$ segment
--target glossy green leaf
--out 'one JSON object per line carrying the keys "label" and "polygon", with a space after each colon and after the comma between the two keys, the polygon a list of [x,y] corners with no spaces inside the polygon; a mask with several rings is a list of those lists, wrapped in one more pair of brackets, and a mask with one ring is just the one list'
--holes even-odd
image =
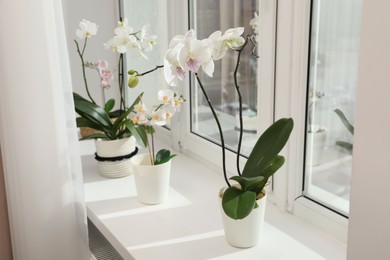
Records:
{"label": "glossy green leaf", "polygon": [[238,219],[242,219],[249,215],[254,208],[256,204],[256,193],[249,191],[244,191],[234,187],[230,187],[225,190],[222,199],[222,205],[223,209],[227,216],[231,218],[236,220]]}
{"label": "glossy green leaf", "polygon": [[116,133],[119,129],[124,123],[124,122],[129,114],[134,111],[134,106],[139,103],[142,97],[143,93],[141,93],[135,100],[131,106],[122,114],[116,119],[114,123],[112,132]]}
{"label": "glossy green leaf", "polygon": [[240,184],[241,188],[241,190],[246,191],[253,191],[257,190],[257,186],[258,187],[263,183],[264,177],[262,176],[252,177],[234,176],[229,179],[234,180]]}
{"label": "glossy green leaf", "polygon": [[158,151],[156,155],[155,164],[156,165],[165,163],[172,159],[172,158],[176,156],[175,154],[171,154],[170,150],[162,149]]}
{"label": "glossy green leaf", "polygon": [[126,127],[135,138],[139,144],[143,145],[145,148],[147,145],[147,134],[143,128],[142,126],[135,126],[132,121],[128,119],[124,121],[124,124]]}
{"label": "glossy green leaf", "polygon": [[74,93],[73,97],[74,97],[75,110],[80,116],[94,123],[95,124],[101,125],[103,127],[111,127],[112,123],[109,116],[105,110],[93,103],[81,97],[81,96]]}
{"label": "glossy green leaf", "polygon": [[268,167],[271,160],[273,160],[283,148],[287,142],[293,128],[293,122],[292,118],[282,118],[274,123],[262,134],[258,140],[249,156],[242,173],[242,176],[249,177],[261,176],[264,169]]}

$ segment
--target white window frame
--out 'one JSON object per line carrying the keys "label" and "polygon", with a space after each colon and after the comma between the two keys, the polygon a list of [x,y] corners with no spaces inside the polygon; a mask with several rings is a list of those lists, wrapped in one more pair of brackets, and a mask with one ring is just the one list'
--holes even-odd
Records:
{"label": "white window frame", "polygon": [[287,162],[282,170],[282,174],[276,174],[274,180],[275,184],[274,187],[275,201],[279,208],[284,208],[295,215],[304,219],[329,233],[343,242],[347,242],[348,219],[305,197],[301,197],[303,188],[304,160],[304,152],[305,126],[306,97],[307,87],[309,30],[310,18],[310,10],[311,0],[306,0],[296,1],[278,0],[278,17],[276,83],[275,116],[277,118],[287,114],[294,118],[294,131],[290,139],[287,149]]}
{"label": "white window frame", "polygon": [[[292,117],[294,121],[294,130],[286,147],[282,153],[287,157],[286,163],[273,178],[272,190],[270,189],[269,200],[282,210],[287,211],[313,224],[343,242],[347,242],[348,219],[305,197],[301,197],[303,188],[303,173],[304,149],[306,101],[310,11],[310,0],[293,1],[289,0],[258,0],[262,11],[260,34],[260,63],[258,75],[262,75],[259,79],[259,86],[267,86],[258,97],[258,103],[259,111],[268,111],[262,117],[264,119],[259,127],[261,133],[276,119],[283,117]],[[173,148],[204,162],[211,167],[221,168],[221,147],[190,132],[190,102],[186,102],[178,115],[173,118],[170,131],[165,129],[157,131],[156,136],[165,140],[171,140]],[[188,1],[176,0],[168,1],[169,39],[178,34],[182,34],[188,30],[188,12],[182,10],[188,10]],[[227,169],[235,169],[235,153],[227,150]],[[182,85],[183,95],[189,100],[190,92],[189,80],[185,80]],[[242,157],[241,166],[245,163],[246,159]],[[221,181],[221,186],[225,185]]]}

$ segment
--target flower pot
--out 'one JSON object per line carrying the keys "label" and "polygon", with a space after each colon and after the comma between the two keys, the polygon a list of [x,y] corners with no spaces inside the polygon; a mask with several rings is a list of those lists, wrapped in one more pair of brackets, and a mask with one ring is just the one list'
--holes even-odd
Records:
{"label": "flower pot", "polygon": [[130,159],[137,151],[135,138],[132,136],[126,138],[114,140],[108,140],[96,139],[95,141],[96,153],[96,157],[95,157],[98,162],[98,170],[99,174],[105,177],[110,178],[117,178],[127,176],[132,173],[132,168],[131,164]]}
{"label": "flower pot", "polygon": [[134,177],[138,200],[142,203],[147,204],[158,204],[164,202],[168,196],[171,164],[171,160],[163,164],[155,165],[151,165],[150,160],[149,154],[139,154],[130,159],[133,166]]}
{"label": "flower pot", "polygon": [[308,132],[307,135],[307,143],[306,147],[307,155],[307,165],[314,166],[321,165],[323,152],[325,145],[327,133],[327,129],[321,128],[321,129],[315,132]]}
{"label": "flower pot", "polygon": [[226,239],[229,244],[235,247],[242,248],[247,248],[255,246],[258,244],[260,237],[262,233],[264,222],[264,218],[267,195],[265,190],[263,190],[264,196],[257,201],[258,207],[252,210],[252,211],[248,216],[243,219],[235,220],[226,215],[222,207],[222,203],[220,203],[224,230]]}

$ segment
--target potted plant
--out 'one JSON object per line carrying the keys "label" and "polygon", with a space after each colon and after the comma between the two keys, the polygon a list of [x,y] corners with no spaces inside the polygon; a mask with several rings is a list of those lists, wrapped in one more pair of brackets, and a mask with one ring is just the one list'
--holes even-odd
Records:
{"label": "potted plant", "polygon": [[306,150],[307,152],[307,159],[306,164],[312,166],[318,166],[321,162],[323,151],[325,145],[327,133],[328,132],[326,128],[320,125],[314,123],[314,109],[320,99],[324,96],[323,92],[310,88],[309,94],[308,115],[308,122]]}
{"label": "potted plant", "polygon": [[[249,35],[245,39],[241,36],[244,30],[243,28],[232,28],[224,32],[218,31],[214,32],[209,38],[201,40],[197,39],[193,30],[188,31],[185,35],[175,36],[170,43],[165,59],[164,69],[167,82],[172,85],[183,79],[184,74],[187,70],[193,73],[207,101],[218,127],[222,149],[222,168],[227,187],[220,192],[226,238],[231,245],[239,247],[250,247],[255,245],[259,236],[261,224],[245,227],[248,221],[255,219],[262,222],[263,213],[257,211],[264,209],[264,203],[266,196],[265,186],[270,178],[284,163],[285,159],[279,153],[285,145],[293,128],[293,120],[289,118],[280,119],[274,123],[261,135],[250,154],[242,172],[239,162],[240,151],[243,132],[242,102],[239,85],[237,78],[238,68],[242,51],[250,43],[255,43],[254,36]],[[225,164],[225,146],[222,128],[214,108],[198,75],[200,68],[208,75],[212,76],[214,68],[214,61],[221,59],[229,49],[237,51],[237,61],[234,76],[235,88],[237,92],[239,108],[240,135],[237,151],[237,175],[228,179]],[[232,230],[228,228],[233,225]]]}
{"label": "potted plant", "polygon": [[[107,63],[103,61],[93,62],[86,62],[84,57],[88,39],[97,33],[97,25],[89,21],[83,19],[80,23],[80,27],[76,32],[77,37],[83,42],[82,46],[75,40],[76,47],[81,61],[84,83],[88,98],[84,98],[76,93],[73,94],[75,109],[79,116],[76,120],[78,127],[87,127],[96,131],[82,137],[82,139],[95,139],[96,151],[95,157],[98,162],[98,169],[100,174],[105,177],[113,178],[126,176],[131,173],[132,166],[129,159],[137,153],[136,141],[143,147],[149,147],[148,137],[154,130],[152,125],[146,125],[140,126],[135,123],[133,115],[137,108],[142,102],[143,93],[137,97],[130,106],[126,106],[124,90],[123,54],[130,50],[135,51],[143,57],[146,57],[143,51],[150,51],[155,43],[155,36],[147,34],[147,26],[145,26],[139,31],[135,31],[127,25],[127,19],[119,21],[118,26],[114,31],[115,36],[106,43],[105,47],[111,49],[119,54],[118,71],[118,82],[120,98],[118,110],[112,111],[115,105],[115,100],[111,99],[105,102],[104,93],[104,89],[110,86],[113,76],[107,68]],[[100,107],[92,97],[88,87],[86,72],[87,68],[96,69],[99,74],[103,91],[103,103]],[[165,118],[164,112],[171,117],[174,113],[176,109],[171,109],[167,112],[162,109],[167,107],[165,100],[151,116],[155,116],[158,112],[161,118]],[[137,73],[137,78],[131,75],[128,82],[128,87],[135,87],[138,82],[138,77],[152,72],[158,68],[142,73]],[[168,160],[172,158],[166,149],[160,154],[164,160]],[[177,99],[183,101],[182,97],[178,98],[177,97],[170,102],[175,102],[176,106],[181,104]],[[160,90],[157,94],[162,97],[168,90]],[[158,119],[154,117],[149,122],[154,122]],[[158,124],[162,126],[161,119]]]}
{"label": "potted plant", "polygon": [[[344,113],[339,109],[335,109],[334,111],[345,127],[352,136],[354,135],[354,127],[349,121],[346,117]],[[352,155],[353,149],[353,144],[349,142],[343,141],[336,141],[336,144],[349,154]]]}
{"label": "potted plant", "polygon": [[[134,156],[131,160],[133,167],[135,184],[139,201],[145,204],[156,204],[164,202],[167,199],[169,187],[171,159],[177,155],[171,154],[169,150],[163,149],[155,153],[153,133],[155,132],[154,126],[164,126],[176,111],[179,106],[185,101],[183,97],[169,89],[159,91],[158,96],[160,104],[154,106],[150,109],[140,100],[135,107],[136,114],[132,119],[133,124],[139,129],[143,129],[143,132],[146,133],[146,143],[148,148],[148,152]],[[134,77],[140,77],[139,73],[130,71]],[[129,80],[129,85],[134,84],[133,80]]]}

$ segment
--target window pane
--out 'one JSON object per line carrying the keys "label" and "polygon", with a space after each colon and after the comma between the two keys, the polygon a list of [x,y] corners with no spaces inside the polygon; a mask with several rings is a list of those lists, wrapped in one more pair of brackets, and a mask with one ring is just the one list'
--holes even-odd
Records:
{"label": "window pane", "polygon": [[[150,0],[137,1],[135,0],[129,0],[127,1],[123,1],[123,18],[128,18],[128,25],[132,27],[136,31],[142,30],[143,26],[148,25],[148,34],[156,36],[156,44],[151,51],[143,51],[147,58],[147,60],[136,51],[129,50],[126,54],[126,67],[125,74],[130,68],[141,73],[148,71],[154,68],[158,65],[163,65],[163,61],[165,53],[168,47],[168,30],[167,7],[167,0],[158,0],[160,1]],[[143,101],[148,107],[159,103],[157,96],[157,91],[166,87],[167,85],[162,71],[161,69],[156,72],[151,73],[140,78],[139,83],[136,88],[132,89],[127,88],[130,102],[131,102],[142,92],[144,92]]]}
{"label": "window pane", "polygon": [[[361,0],[347,0],[343,1],[333,0],[324,1],[314,0],[312,8],[309,72],[307,110],[306,158],[305,187],[305,195],[314,199],[343,214],[348,216],[349,200],[349,192],[352,163],[352,149],[353,137],[341,118],[341,113],[345,115],[346,119],[353,125],[355,109],[355,96],[357,81],[361,10],[362,6]],[[337,108],[340,113],[336,113]]]}
{"label": "window pane", "polygon": [[[201,81],[204,86],[211,101],[215,108],[221,123],[224,133],[224,137],[227,147],[236,151],[239,136],[238,109],[237,95],[234,85],[233,75],[236,64],[237,56],[236,52],[230,51],[223,59],[215,62],[215,69],[212,79],[203,73],[200,73]],[[223,32],[229,28],[238,27],[245,27],[245,31],[243,35],[252,34],[255,32],[249,23],[258,9],[258,0],[252,0],[237,1],[231,0],[218,1],[212,0],[198,0],[193,2],[190,6],[192,21],[191,27],[195,29],[198,39],[202,39],[206,38],[215,31],[220,30]],[[247,155],[256,140],[257,125],[258,121],[257,112],[257,59],[251,53],[251,48],[246,48],[242,56],[238,76],[239,85],[242,94],[244,111],[243,113],[244,125],[244,133],[242,147],[242,153]],[[208,106],[205,98],[197,85],[192,84],[191,91],[191,131],[196,134],[214,142],[220,143],[218,128]]]}

